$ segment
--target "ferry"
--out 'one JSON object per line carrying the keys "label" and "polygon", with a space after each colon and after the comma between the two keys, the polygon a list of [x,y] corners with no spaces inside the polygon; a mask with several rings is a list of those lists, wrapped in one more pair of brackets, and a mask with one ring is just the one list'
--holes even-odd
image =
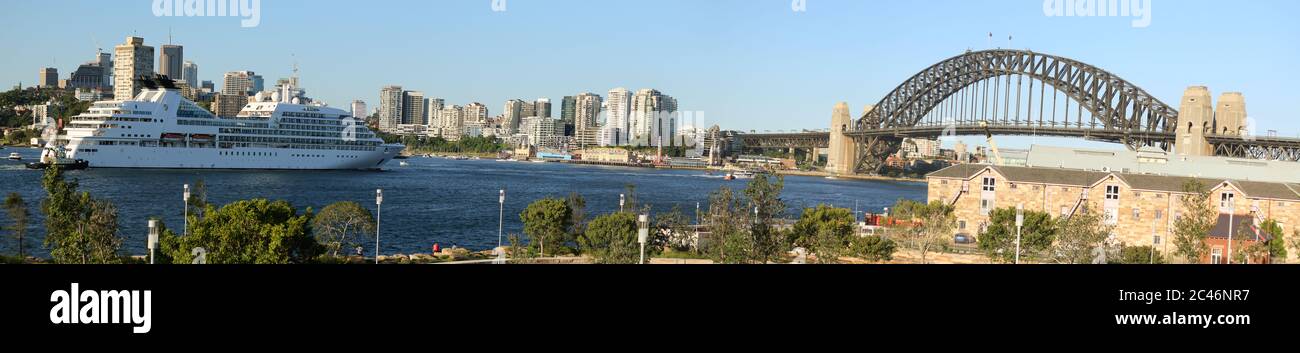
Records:
{"label": "ferry", "polygon": [[93,168],[222,169],[285,170],[378,170],[397,157],[406,147],[400,144],[386,144],[349,112],[314,102],[290,81],[275,91],[258,93],[233,117],[219,117],[182,96],[172,80],[164,76],[157,75],[136,80],[145,88],[131,99],[95,102],[86,113],[72,117],[64,128],[67,134],[50,140],[44,153],[49,154],[57,148],[67,150],[67,159],[85,161]]}

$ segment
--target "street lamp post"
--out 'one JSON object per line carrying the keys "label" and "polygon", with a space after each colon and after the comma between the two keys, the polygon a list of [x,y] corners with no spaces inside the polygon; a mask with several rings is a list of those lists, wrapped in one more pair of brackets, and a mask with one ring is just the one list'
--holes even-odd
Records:
{"label": "street lamp post", "polygon": [[152,219],[148,221],[148,228],[149,230],[147,242],[148,242],[147,246],[149,250],[149,254],[150,264],[155,264],[155,249],[159,241],[159,237],[157,224],[157,220]]}
{"label": "street lamp post", "polygon": [[376,233],[375,256],[375,264],[379,264],[380,234],[380,226],[382,211],[382,204],[383,198],[382,189],[376,189],[376,203],[377,207],[376,224]]}
{"label": "street lamp post", "polygon": [[639,216],[639,222],[638,241],[640,245],[640,264],[645,264],[645,246],[648,239],[649,229],[649,222],[648,215],[643,214]]}
{"label": "street lamp post", "polygon": [[184,203],[185,215],[183,233],[184,235],[188,235],[188,203],[191,194],[189,184],[184,184],[183,191],[183,199]]}
{"label": "street lamp post", "polygon": [[1021,244],[1021,237],[1022,229],[1024,222],[1023,205],[1018,205],[1016,211],[1016,225],[1017,229],[1016,238],[1016,243],[1015,264],[1020,264]]}
{"label": "street lamp post", "polygon": [[624,212],[625,198],[625,194],[620,194],[619,205],[620,209],[620,213]]}
{"label": "street lamp post", "polygon": [[501,189],[499,196],[499,220],[498,243],[498,248],[502,246],[503,226],[504,204],[505,199],[506,195],[504,189]]}

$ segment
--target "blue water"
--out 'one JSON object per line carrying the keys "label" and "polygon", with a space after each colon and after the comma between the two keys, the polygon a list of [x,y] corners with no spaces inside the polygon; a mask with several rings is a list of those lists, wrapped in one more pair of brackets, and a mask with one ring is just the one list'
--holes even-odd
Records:
{"label": "blue water", "polygon": [[[497,245],[498,191],[506,188],[505,234],[523,234],[518,215],[530,202],[549,196],[564,197],[575,191],[587,199],[587,215],[617,211],[619,196],[628,184],[635,184],[639,202],[653,206],[653,212],[665,212],[678,204],[688,216],[693,217],[697,201],[707,210],[708,194],[723,186],[743,190],[746,181],[725,181],[719,176],[696,171],[587,166],[552,163],[502,162],[490,160],[468,161],[414,158],[406,168],[392,162],[385,171],[235,171],[96,169],[66,173],[81,182],[81,190],[112,201],[119,209],[119,233],[125,237],[124,251],[129,254],[144,254],[148,217],[159,216],[174,230],[183,227],[182,184],[205,181],[210,203],[221,204],[243,199],[260,198],[287,200],[299,209],[318,209],[335,201],[353,200],[373,210],[375,189],[384,189],[381,229],[381,251],[386,254],[425,252],[435,243],[487,250]],[[802,208],[825,204],[876,212],[902,198],[925,200],[927,187],[920,183],[842,180],[789,176],[782,197],[790,208],[790,218],[797,217]],[[0,161],[0,197],[16,191],[28,201],[33,215],[30,232],[38,245],[44,233],[38,202],[45,196],[40,184],[41,172],[24,169],[19,162]],[[22,153],[27,162],[38,157],[36,149],[7,148],[0,151],[0,157],[16,151]],[[13,254],[13,240],[0,240],[0,253]],[[28,248],[47,253],[39,245]],[[10,221],[5,215],[0,222],[7,225]],[[373,240],[369,240],[366,249],[373,249]]]}

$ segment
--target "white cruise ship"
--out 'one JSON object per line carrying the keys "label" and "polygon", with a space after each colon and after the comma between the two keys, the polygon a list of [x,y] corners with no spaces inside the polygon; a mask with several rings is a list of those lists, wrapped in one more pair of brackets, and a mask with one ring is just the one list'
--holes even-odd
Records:
{"label": "white cruise ship", "polygon": [[73,117],[64,128],[66,135],[52,140],[46,154],[64,151],[66,158],[86,160],[91,168],[231,169],[306,170],[376,170],[392,160],[405,148],[399,144],[386,144],[349,112],[316,104],[303,104],[302,91],[289,85],[270,95],[258,93],[235,117],[218,117],[183,97],[164,76],[142,81],[147,88],[131,100],[95,102],[86,113]]}

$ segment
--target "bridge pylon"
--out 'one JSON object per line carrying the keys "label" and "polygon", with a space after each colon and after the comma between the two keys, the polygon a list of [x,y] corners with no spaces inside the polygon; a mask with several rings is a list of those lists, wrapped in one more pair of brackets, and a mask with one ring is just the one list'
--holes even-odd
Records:
{"label": "bridge pylon", "polygon": [[1214,132],[1214,108],[1209,88],[1205,86],[1193,86],[1186,89],[1182,99],[1179,111],[1177,131],[1178,139],[1175,143],[1177,154],[1187,156],[1209,156],[1214,153],[1205,135]]}
{"label": "bridge pylon", "polygon": [[839,102],[833,110],[829,140],[829,147],[827,169],[829,173],[836,175],[850,175],[855,174],[858,160],[858,149],[854,140],[846,133],[852,128],[853,120],[850,114],[849,105],[845,102]]}

